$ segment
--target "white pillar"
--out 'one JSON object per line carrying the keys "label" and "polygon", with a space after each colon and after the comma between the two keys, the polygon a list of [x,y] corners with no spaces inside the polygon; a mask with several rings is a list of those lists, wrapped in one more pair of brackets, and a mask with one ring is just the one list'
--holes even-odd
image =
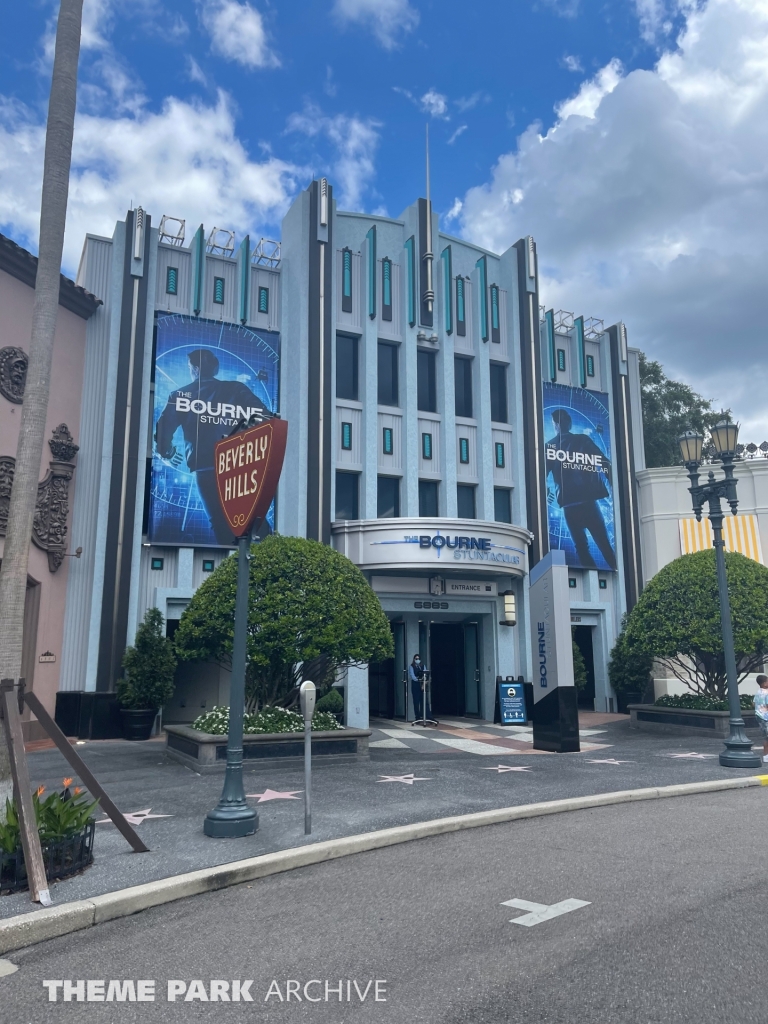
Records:
{"label": "white pillar", "polygon": [[345,725],[350,728],[369,729],[369,700],[368,677],[368,665],[350,665],[347,670],[345,701]]}

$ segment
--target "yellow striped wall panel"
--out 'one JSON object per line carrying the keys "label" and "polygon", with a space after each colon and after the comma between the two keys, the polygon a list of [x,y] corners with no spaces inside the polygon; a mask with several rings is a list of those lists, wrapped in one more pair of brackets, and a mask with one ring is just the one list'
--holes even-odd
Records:
{"label": "yellow striped wall panel", "polygon": [[[729,514],[724,518],[724,533],[726,550],[739,552],[752,559],[762,563],[763,559],[756,515],[750,514],[733,516]],[[713,547],[713,535],[709,520],[703,517],[701,523],[692,518],[679,519],[679,528],[682,554],[708,549]]]}

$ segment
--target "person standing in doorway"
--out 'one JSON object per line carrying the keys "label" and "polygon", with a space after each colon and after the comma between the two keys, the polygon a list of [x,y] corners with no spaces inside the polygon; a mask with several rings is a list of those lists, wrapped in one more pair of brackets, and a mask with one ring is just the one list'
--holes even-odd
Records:
{"label": "person standing in doorway", "polygon": [[756,677],[756,682],[760,688],[753,699],[756,717],[763,739],[763,761],[768,763],[768,676],[761,674]]}
{"label": "person standing in doorway", "polygon": [[416,721],[423,719],[421,718],[431,719],[432,717],[428,694],[427,697],[426,714],[422,714],[424,707],[424,699],[425,669],[419,654],[416,653],[409,668],[409,678],[411,682],[411,688],[414,710],[414,717]]}

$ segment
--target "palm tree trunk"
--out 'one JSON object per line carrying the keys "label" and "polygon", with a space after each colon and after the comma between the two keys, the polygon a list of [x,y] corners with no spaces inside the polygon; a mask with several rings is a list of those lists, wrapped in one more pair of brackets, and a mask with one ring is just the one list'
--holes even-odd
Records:
{"label": "palm tree trunk", "polygon": [[[61,0],[59,13],[47,124],[41,208],[37,275],[35,289],[29,359],[7,528],[0,574],[0,677],[17,679],[21,675],[24,608],[26,592],[29,550],[45,434],[53,346],[59,302],[60,274],[67,206],[75,112],[83,0]],[[11,791],[8,752],[0,729],[0,815],[4,816],[5,798]]]}

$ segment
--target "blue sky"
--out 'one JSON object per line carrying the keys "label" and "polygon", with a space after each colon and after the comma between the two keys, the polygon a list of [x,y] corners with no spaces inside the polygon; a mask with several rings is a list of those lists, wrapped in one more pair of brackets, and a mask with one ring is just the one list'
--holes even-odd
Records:
{"label": "blue sky", "polygon": [[[256,235],[279,236],[279,219],[313,174],[329,175],[341,206],[396,216],[424,190],[424,125],[430,123],[433,201],[445,228],[499,252],[529,231],[539,243],[543,298],[548,304],[612,321],[625,319],[631,341],[740,417],[756,442],[768,436],[763,316],[768,147],[768,0],[522,0],[468,4],[452,0],[197,0],[85,0],[81,77],[65,263],[74,274],[85,231],[107,233],[132,202],[144,205],[156,219],[164,213]],[[54,1],[5,5],[0,43],[0,231],[35,249],[45,109],[49,84]]]}

